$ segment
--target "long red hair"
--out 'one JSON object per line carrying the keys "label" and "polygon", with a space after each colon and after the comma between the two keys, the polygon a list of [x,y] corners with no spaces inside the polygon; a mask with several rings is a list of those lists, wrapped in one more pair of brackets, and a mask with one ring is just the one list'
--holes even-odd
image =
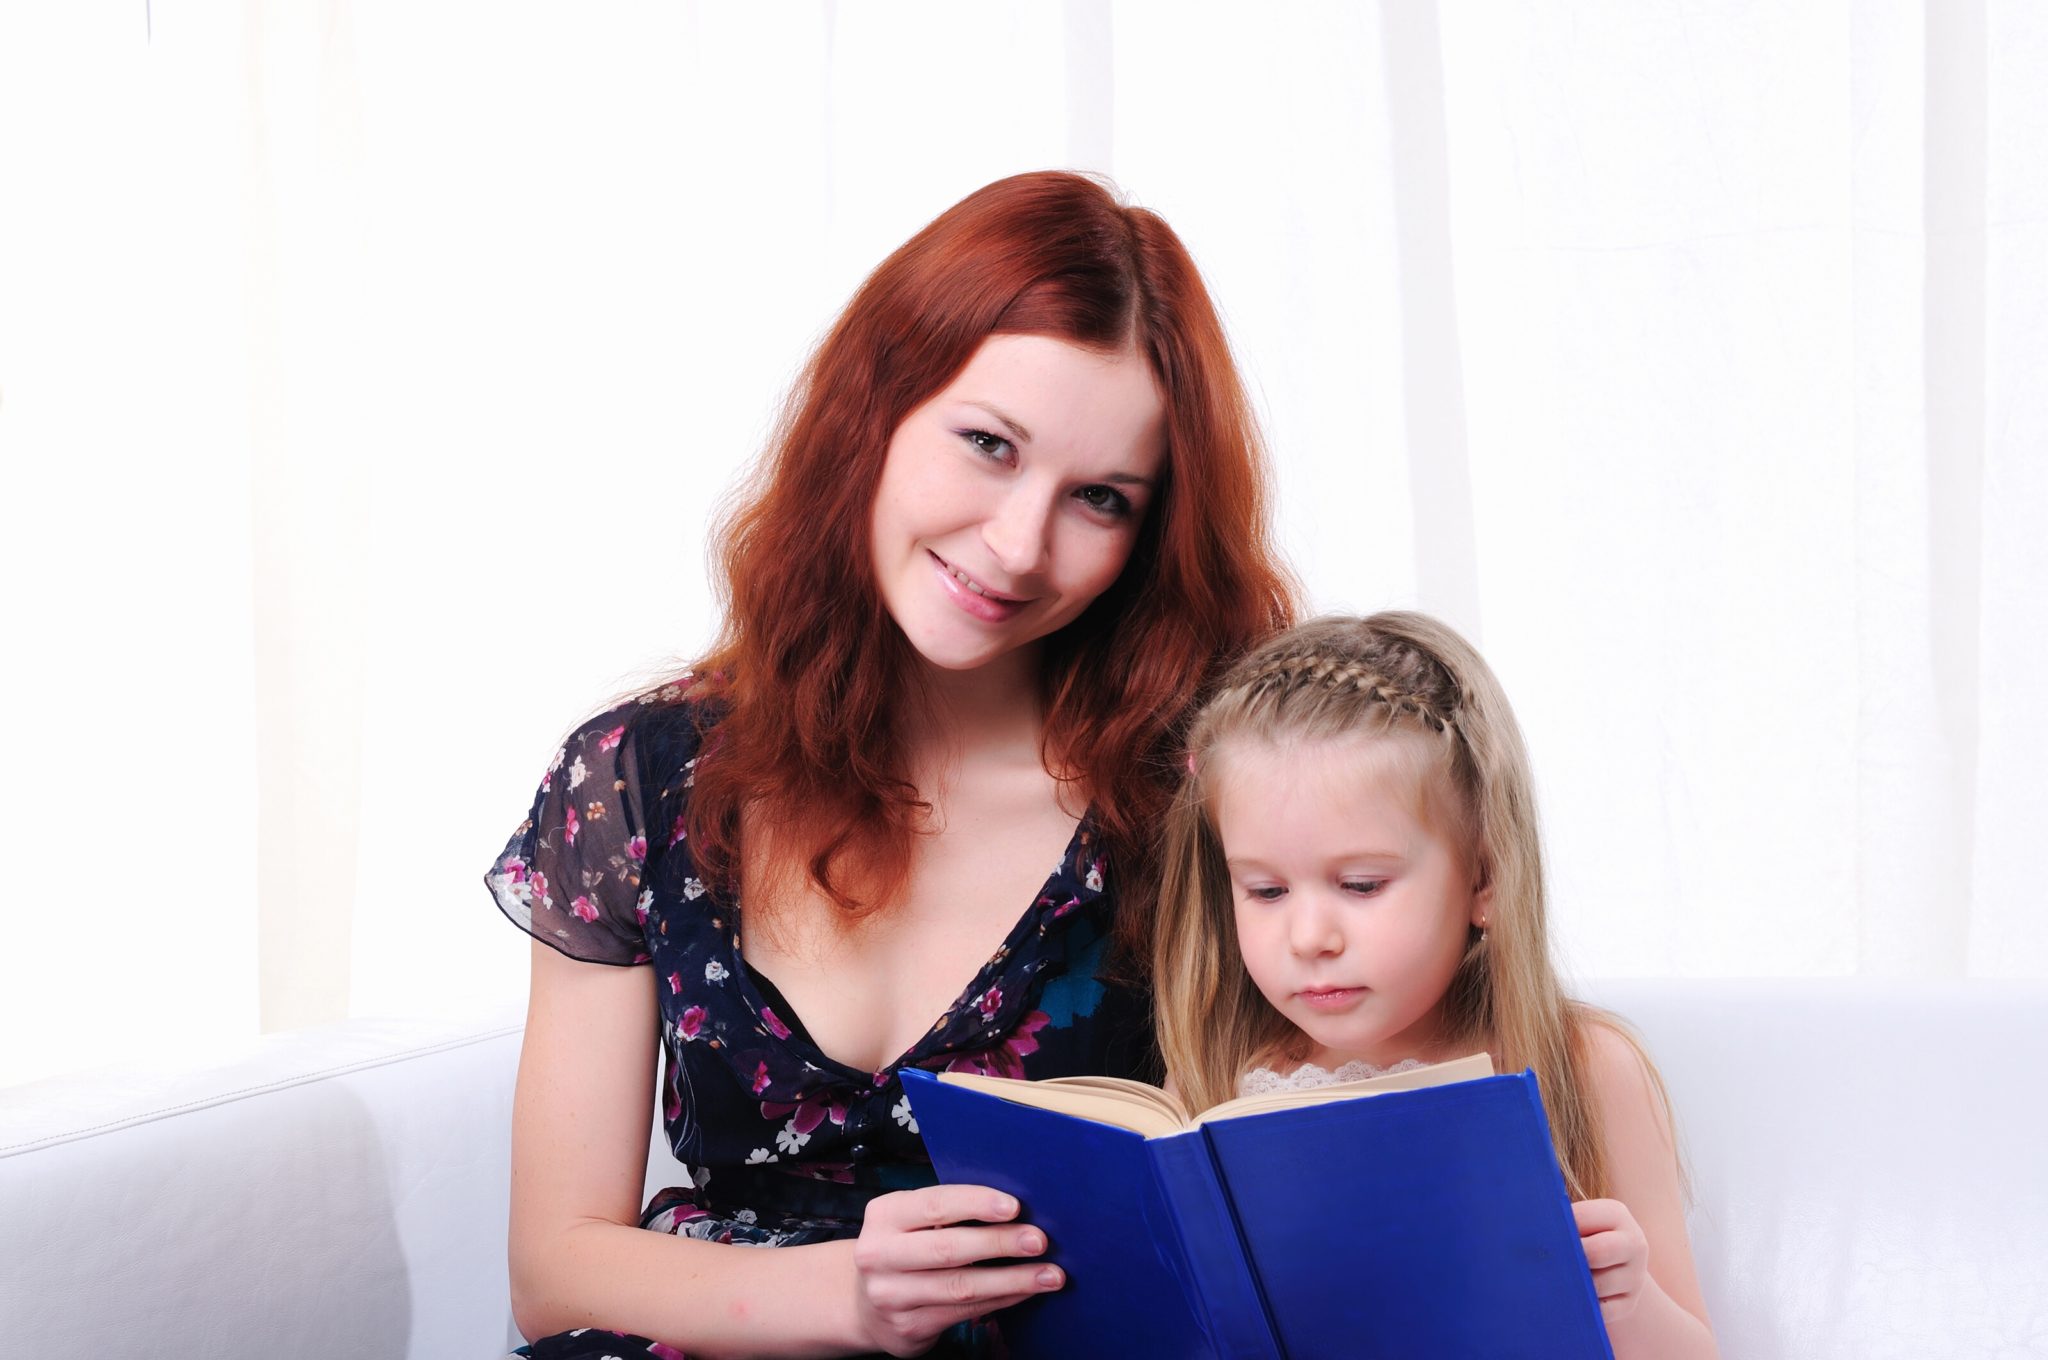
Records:
{"label": "long red hair", "polygon": [[1156,495],[1120,579],[1044,647],[1045,764],[1091,801],[1121,895],[1116,939],[1122,958],[1147,959],[1157,834],[1176,779],[1170,756],[1183,723],[1222,665],[1292,619],[1293,585],[1270,542],[1261,440],[1217,315],[1186,248],[1157,214],[1121,205],[1101,183],[1080,175],[1045,171],[998,180],[953,206],[886,259],[862,285],[799,376],[760,470],[717,536],[725,626],[689,691],[716,720],[695,772],[688,831],[698,871],[729,890],[737,879],[742,808],[849,918],[893,902],[904,887],[926,806],[901,766],[902,697],[917,680],[913,652],[883,607],[872,573],[868,530],[886,449],[901,420],[955,376],[993,333],[1037,333],[1104,350],[1133,345],[1148,358],[1166,405],[1167,454]]}

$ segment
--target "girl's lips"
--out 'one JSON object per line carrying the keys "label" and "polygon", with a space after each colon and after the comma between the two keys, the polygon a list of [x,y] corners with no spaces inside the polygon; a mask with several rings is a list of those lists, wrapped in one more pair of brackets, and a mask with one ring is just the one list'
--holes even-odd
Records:
{"label": "girl's lips", "polygon": [[1341,1010],[1349,1007],[1364,996],[1368,989],[1362,987],[1350,988],[1323,988],[1296,992],[1297,997],[1310,1007],[1320,1010]]}
{"label": "girl's lips", "polygon": [[968,583],[973,580],[937,555],[927,550],[943,588],[953,602],[970,615],[985,622],[999,623],[1015,617],[1030,601],[1008,597],[992,591],[978,582]]}

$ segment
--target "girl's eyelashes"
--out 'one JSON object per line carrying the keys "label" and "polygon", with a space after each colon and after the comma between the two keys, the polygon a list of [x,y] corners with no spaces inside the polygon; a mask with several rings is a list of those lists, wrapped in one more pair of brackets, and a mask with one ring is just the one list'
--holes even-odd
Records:
{"label": "girl's eyelashes", "polygon": [[1259,884],[1244,888],[1246,896],[1254,900],[1265,902],[1277,901],[1286,895],[1287,890],[1284,885],[1270,884]]}
{"label": "girl's eyelashes", "polygon": [[1354,895],[1363,896],[1377,895],[1386,885],[1386,879],[1348,879],[1341,882],[1343,890]]}

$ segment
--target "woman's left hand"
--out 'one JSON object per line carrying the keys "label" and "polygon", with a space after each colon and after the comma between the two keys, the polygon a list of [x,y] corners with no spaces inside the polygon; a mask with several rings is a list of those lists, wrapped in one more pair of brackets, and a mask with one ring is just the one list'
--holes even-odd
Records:
{"label": "woman's left hand", "polygon": [[1574,1202],[1573,1212],[1604,1317],[1609,1326],[1633,1313],[1649,1281],[1649,1250],[1647,1237],[1631,1211],[1618,1200],[1600,1199]]}

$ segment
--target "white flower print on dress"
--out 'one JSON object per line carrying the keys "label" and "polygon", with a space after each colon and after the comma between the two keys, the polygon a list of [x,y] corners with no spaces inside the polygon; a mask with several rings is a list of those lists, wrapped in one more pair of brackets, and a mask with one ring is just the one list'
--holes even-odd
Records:
{"label": "white flower print on dress", "polygon": [[1090,865],[1084,879],[1085,886],[1089,891],[1100,892],[1103,887],[1103,879],[1100,862],[1096,862]]}
{"label": "white flower print on dress", "polygon": [[746,1160],[746,1165],[757,1165],[778,1162],[780,1158],[767,1148],[763,1147],[751,1150]]}
{"label": "white flower print on dress", "polygon": [[705,890],[703,883],[697,877],[686,877],[682,889],[684,897],[688,900],[694,900],[704,894]]}
{"label": "white flower print on dress", "polygon": [[795,1121],[793,1117],[776,1136],[777,1145],[784,1154],[795,1155],[810,1141],[811,1134],[798,1132],[795,1127]]}
{"label": "white flower print on dress", "polygon": [[721,961],[714,959],[706,963],[704,974],[707,982],[722,984],[728,973]]}
{"label": "white flower print on dress", "polygon": [[755,1210],[748,1208],[743,1208],[736,1211],[734,1215],[735,1221],[751,1226],[757,1223],[758,1217]]}
{"label": "white flower print on dress", "polygon": [[898,1124],[912,1134],[919,1134],[919,1127],[911,1108],[908,1096],[904,1095],[892,1108],[891,1113]]}
{"label": "white flower print on dress", "polygon": [[580,754],[571,767],[569,773],[569,788],[574,791],[588,776],[588,772]]}

